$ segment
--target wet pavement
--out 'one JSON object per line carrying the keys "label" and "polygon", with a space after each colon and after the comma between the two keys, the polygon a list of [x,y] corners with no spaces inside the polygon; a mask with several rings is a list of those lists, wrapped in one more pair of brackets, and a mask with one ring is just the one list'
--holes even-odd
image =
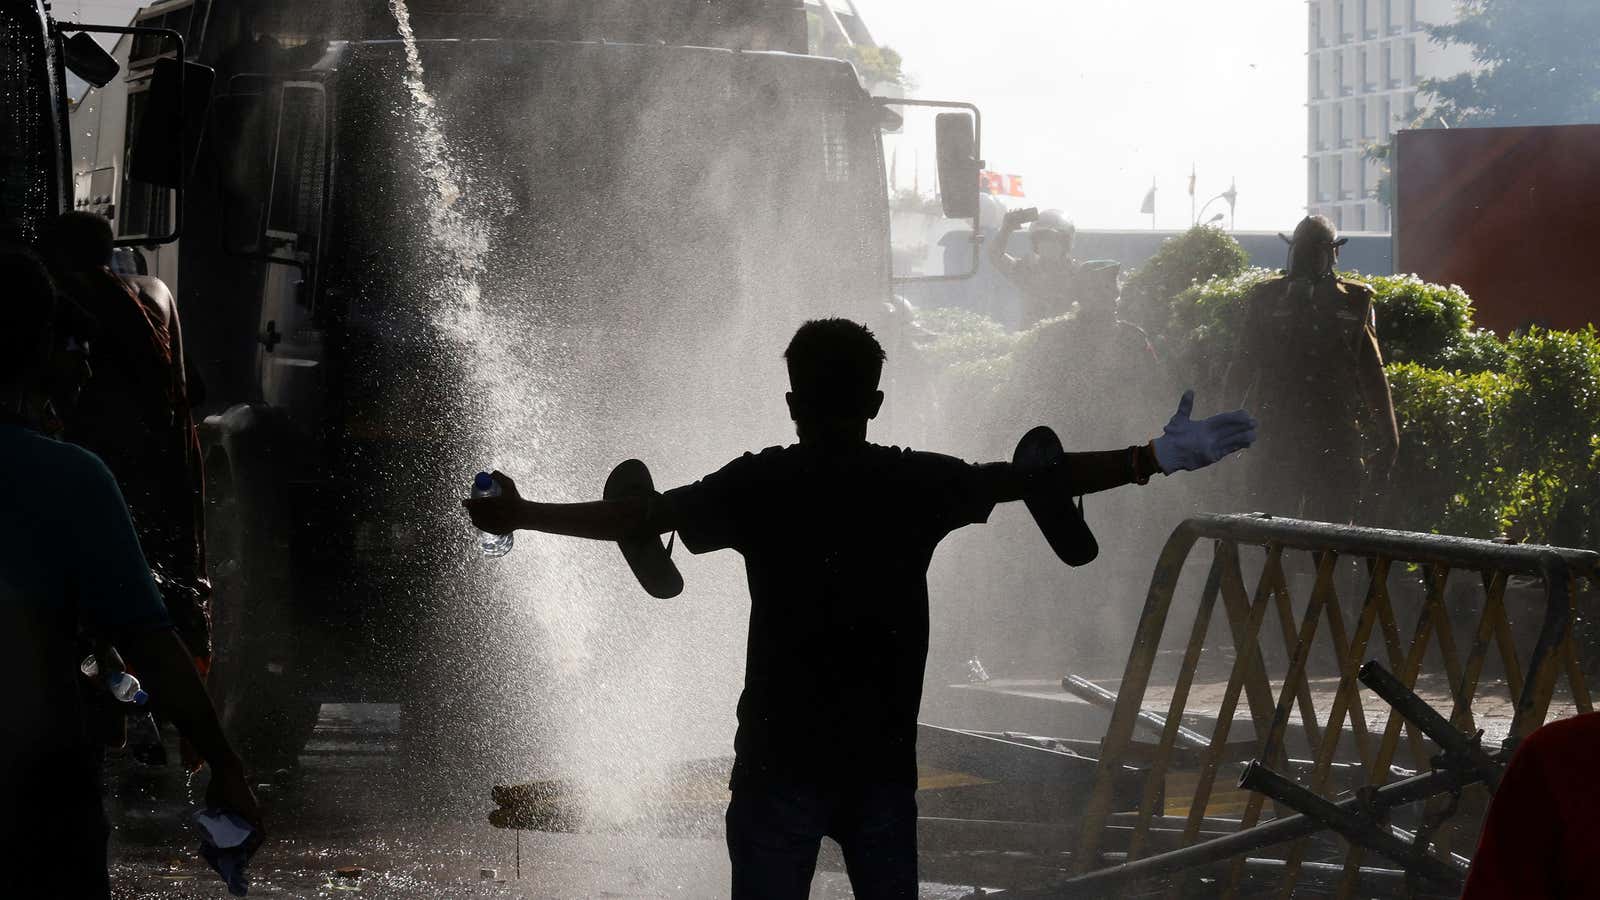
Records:
{"label": "wet pavement", "polygon": [[[291,898],[708,898],[727,897],[728,865],[720,837],[668,838],[646,833],[560,834],[520,832],[503,831],[487,825],[486,814],[493,807],[486,784],[476,804],[470,794],[426,802],[400,760],[398,707],[375,704],[326,704],[293,784],[262,792],[270,839],[251,864],[251,896]],[[115,898],[224,898],[228,890],[197,855],[197,832],[185,822],[203,791],[203,775],[188,785],[174,765],[156,771],[116,758],[108,763],[108,812],[112,820],[111,871]],[[847,880],[837,870],[837,851],[826,844],[812,894],[813,900],[851,897]],[[972,889],[929,884],[922,891],[923,900],[958,900]]]}

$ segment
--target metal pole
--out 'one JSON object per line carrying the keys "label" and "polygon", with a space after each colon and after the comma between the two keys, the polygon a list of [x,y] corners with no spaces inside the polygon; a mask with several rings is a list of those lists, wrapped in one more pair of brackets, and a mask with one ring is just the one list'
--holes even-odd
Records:
{"label": "metal pole", "polygon": [[832,8],[830,0],[816,0],[817,5],[824,14],[823,20],[831,24],[846,47],[854,47],[855,44],[839,17],[836,11]]}
{"label": "metal pole", "polygon": [[1503,768],[1482,749],[1477,738],[1469,738],[1449,722],[1380,664],[1374,660],[1363,664],[1358,673],[1359,680],[1383,699],[1400,715],[1410,722],[1436,743],[1451,757],[1476,771],[1491,792],[1497,788]]}
{"label": "metal pole", "polygon": [[1203,217],[1205,213],[1213,203],[1220,199],[1225,199],[1225,192],[1208,199],[1204,205],[1200,207],[1200,211],[1195,220],[1195,224],[1200,224],[1200,217]]}
{"label": "metal pole", "polygon": [[[1063,689],[1090,704],[1114,711],[1117,703],[1117,695],[1095,683],[1076,674],[1068,674],[1061,679]],[[1210,741],[1206,736],[1180,725],[1177,731],[1176,742],[1193,749],[1203,750],[1210,748]],[[1166,716],[1141,708],[1136,714],[1136,723],[1159,735],[1163,733],[1167,724]]]}
{"label": "metal pole", "polygon": [[1357,810],[1333,803],[1274,771],[1257,760],[1248,764],[1240,781],[1241,787],[1263,794],[1318,821],[1321,826],[1333,829],[1351,842],[1391,859],[1416,875],[1458,891],[1463,885],[1463,874],[1458,867],[1440,860],[1422,848],[1411,845],[1397,837],[1385,827],[1376,824]]}
{"label": "metal pole", "polygon": [[[1061,883],[1061,887],[1086,890],[1137,881],[1199,867],[1314,834],[1326,826],[1306,814],[1297,813],[1213,840],[1078,876]],[[1477,780],[1473,774],[1447,770],[1416,775],[1379,788],[1367,798],[1353,797],[1332,805],[1356,812],[1370,806],[1371,810],[1384,810],[1413,803],[1456,790]]]}
{"label": "metal pole", "polygon": [[846,5],[861,31],[866,43],[870,46],[877,46],[866,24],[864,19],[854,4],[853,0],[845,0]]}

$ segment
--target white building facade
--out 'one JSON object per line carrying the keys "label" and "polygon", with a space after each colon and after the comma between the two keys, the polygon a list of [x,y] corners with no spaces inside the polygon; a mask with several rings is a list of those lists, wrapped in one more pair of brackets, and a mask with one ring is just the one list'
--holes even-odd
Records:
{"label": "white building facade", "polygon": [[1407,126],[1416,116],[1419,107],[1418,84],[1421,80],[1457,74],[1474,68],[1469,48],[1458,46],[1443,47],[1428,40],[1427,25],[1451,22],[1455,16],[1455,0],[1309,0],[1307,203],[1308,213],[1326,215],[1341,231],[1390,231],[1389,212],[1377,198],[1379,165],[1362,157],[1364,146],[1388,142],[1394,130]]}

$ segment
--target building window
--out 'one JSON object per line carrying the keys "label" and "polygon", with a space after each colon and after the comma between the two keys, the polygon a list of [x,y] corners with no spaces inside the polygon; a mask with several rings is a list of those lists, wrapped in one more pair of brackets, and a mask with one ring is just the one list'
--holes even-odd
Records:
{"label": "building window", "polygon": [[1393,76],[1393,42],[1384,44],[1379,53],[1380,75],[1380,84],[1387,89],[1391,89],[1397,86]]}
{"label": "building window", "polygon": [[1341,96],[1348,92],[1348,87],[1345,79],[1344,52],[1341,50],[1334,52],[1333,61],[1333,79]]}
{"label": "building window", "polygon": [[1416,30],[1418,27],[1417,12],[1417,0],[1406,0],[1406,27],[1410,30]]}
{"label": "building window", "polygon": [[1393,34],[1398,31],[1397,24],[1394,17],[1393,0],[1381,0],[1381,16],[1382,20],[1381,25],[1385,34]]}
{"label": "building window", "polygon": [[1387,97],[1383,97],[1378,100],[1378,107],[1377,138],[1387,141],[1391,133],[1391,113],[1390,102]]}
{"label": "building window", "polygon": [[1354,214],[1352,225],[1354,231],[1366,231],[1366,204],[1362,203],[1357,205],[1353,210]]}
{"label": "building window", "polygon": [[1364,47],[1357,50],[1357,78],[1362,92],[1370,91],[1373,87],[1368,72],[1368,52]]}
{"label": "building window", "polygon": [[1320,169],[1319,160],[1311,157],[1308,161],[1308,171],[1309,201],[1314,203],[1320,199],[1321,186],[1320,181]]}
{"label": "building window", "polygon": [[1319,117],[1318,110],[1314,107],[1308,109],[1308,145],[1313,151],[1319,149]]}
{"label": "building window", "polygon": [[1366,99],[1358,99],[1356,102],[1356,116],[1357,120],[1359,137],[1364,140],[1371,136],[1371,131],[1368,121],[1368,105]]}
{"label": "building window", "polygon": [[1322,66],[1320,58],[1313,53],[1309,58],[1310,93],[1313,98],[1321,99],[1324,95],[1321,74]]}
{"label": "building window", "polygon": [[1334,0],[1335,4],[1335,39],[1336,43],[1342,43],[1348,40],[1345,28],[1345,0]]}
{"label": "building window", "polygon": [[1358,4],[1358,32],[1363,38],[1366,36],[1368,25],[1368,15],[1367,4],[1368,0],[1355,0]]}
{"label": "building window", "polygon": [[1406,64],[1405,77],[1407,86],[1415,85],[1417,78],[1417,43],[1415,39],[1407,39],[1406,44]]}
{"label": "building window", "polygon": [[1321,4],[1317,2],[1310,2],[1309,7],[1310,29],[1310,45],[1313,49],[1324,46],[1321,24],[1322,16]]}

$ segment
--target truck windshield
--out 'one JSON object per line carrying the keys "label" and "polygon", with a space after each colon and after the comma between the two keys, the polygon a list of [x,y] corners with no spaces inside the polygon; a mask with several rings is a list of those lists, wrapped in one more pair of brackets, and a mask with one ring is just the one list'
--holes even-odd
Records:
{"label": "truck windshield", "polygon": [[388,43],[359,45],[340,75],[336,180],[338,219],[378,241],[372,252],[391,255],[418,241],[447,246],[463,267],[483,270],[475,289],[529,303],[597,328],[620,327],[641,309],[654,308],[652,319],[701,326],[755,306],[785,324],[807,310],[861,310],[867,297],[882,298],[887,281],[881,164],[871,107],[847,66],[782,55],[648,46],[486,42],[422,42],[423,83],[435,106],[419,114],[416,97],[406,96],[402,46]]}

